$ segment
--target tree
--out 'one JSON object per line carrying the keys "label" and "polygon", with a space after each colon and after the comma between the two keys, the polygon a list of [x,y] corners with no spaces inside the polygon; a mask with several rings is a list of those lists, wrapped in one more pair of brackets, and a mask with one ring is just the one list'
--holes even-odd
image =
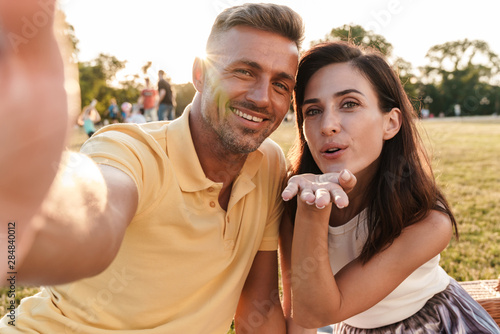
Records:
{"label": "tree", "polygon": [[430,60],[430,65],[426,68],[431,71],[434,70],[442,73],[450,73],[456,71],[462,71],[470,69],[475,69],[483,80],[489,81],[491,77],[499,72],[500,66],[499,57],[491,50],[486,42],[478,40],[471,40],[466,39],[461,41],[449,42],[431,47],[426,56]]}
{"label": "tree", "polygon": [[101,53],[93,62],[94,64],[102,70],[105,79],[107,83],[108,83],[115,78],[117,72],[126,67],[125,66],[127,61],[120,61],[114,56],[109,55]]}
{"label": "tree", "polygon": [[365,30],[361,25],[344,25],[343,26],[332,29],[330,33],[326,35],[324,39],[311,42],[311,46],[322,42],[333,41],[338,41],[338,40],[350,42],[354,44],[372,48],[379,51],[386,56],[391,56],[393,47],[383,36],[374,33],[374,32]]}
{"label": "tree", "polygon": [[114,96],[118,102],[120,104],[124,102],[128,102],[133,103],[137,101],[140,95],[141,90],[139,85],[137,81],[135,77],[134,79],[122,81],[120,83],[121,89],[114,89]]}
{"label": "tree", "polygon": [[152,63],[153,62],[149,61],[144,65],[143,65],[141,69],[144,75],[148,75],[147,74],[152,65]]}
{"label": "tree", "polygon": [[[140,94],[139,86],[136,82],[137,77],[119,83],[122,88],[114,88],[110,84],[115,78],[117,73],[125,67],[127,61],[122,61],[113,56],[101,53],[97,58],[88,62],[78,62],[78,66],[80,90],[80,106],[74,107],[79,109],[83,106],[87,105],[95,98],[98,102],[96,108],[102,116],[106,116],[106,110],[110,103],[110,99],[115,97],[119,104],[126,102],[136,102]],[[64,43],[65,60],[67,58],[77,64],[78,48],[78,40],[76,37],[74,27],[67,22],[65,14],[59,10],[56,13],[57,26],[61,29],[57,29],[59,36]]]}
{"label": "tree", "polygon": [[498,56],[491,50],[485,41],[464,39],[466,40],[449,42],[434,46],[429,50],[426,56],[430,63],[423,68],[425,82],[435,85],[438,96],[431,96],[433,100],[432,108],[439,112],[443,112],[447,115],[452,115],[455,104],[461,105],[462,115],[483,114],[490,114],[495,111],[496,97],[496,90],[492,85],[495,76],[499,74],[500,68],[500,61]]}
{"label": "tree", "polygon": [[402,58],[398,57],[394,62],[393,66],[396,72],[399,76],[401,82],[407,94],[415,109],[418,110],[420,109],[420,95],[419,91],[420,83],[414,73],[411,63],[407,62]]}
{"label": "tree", "polygon": [[81,100],[82,106],[88,105],[95,98],[98,102],[96,108],[101,114],[106,110],[110,99],[116,95],[116,89],[112,88],[109,84],[115,77],[117,72],[125,67],[126,61],[119,61],[116,57],[104,54],[100,54],[97,58],[89,62],[82,62],[78,63],[81,94]]}

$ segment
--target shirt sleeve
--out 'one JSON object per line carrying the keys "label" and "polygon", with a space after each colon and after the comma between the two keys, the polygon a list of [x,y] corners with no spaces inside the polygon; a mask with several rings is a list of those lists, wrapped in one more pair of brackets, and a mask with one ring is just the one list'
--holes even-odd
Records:
{"label": "shirt sleeve", "polygon": [[161,154],[156,147],[159,144],[151,137],[135,124],[119,124],[115,126],[109,126],[102,129],[87,141],[84,144],[81,149],[82,153],[86,154],[98,164],[108,165],[118,169],[130,176],[137,186],[139,197],[137,215],[145,211],[156,203],[161,191],[160,182],[158,182],[158,178],[164,175],[164,165],[162,159]]}

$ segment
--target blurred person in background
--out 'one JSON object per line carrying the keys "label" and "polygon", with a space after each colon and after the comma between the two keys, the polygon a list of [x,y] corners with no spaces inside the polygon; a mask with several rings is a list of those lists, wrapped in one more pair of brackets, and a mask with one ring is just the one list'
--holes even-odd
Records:
{"label": "blurred person in background", "polygon": [[96,132],[95,124],[101,121],[101,117],[99,113],[95,107],[97,104],[97,100],[93,99],[89,105],[84,107],[77,121],[78,125],[83,126],[85,132],[89,138]]}
{"label": "blurred person in background", "polygon": [[151,86],[150,79],[146,77],[145,82],[146,86],[141,92],[138,102],[138,104],[143,106],[144,111],[144,115],[148,122],[154,121],[158,121],[158,116],[156,107],[158,98],[157,91]]}
{"label": "blurred person in background", "polygon": [[159,120],[173,120],[175,117],[175,109],[176,105],[175,98],[175,92],[169,81],[165,79],[165,73],[162,69],[158,73],[159,78],[158,85],[159,102],[158,107],[158,116]]}

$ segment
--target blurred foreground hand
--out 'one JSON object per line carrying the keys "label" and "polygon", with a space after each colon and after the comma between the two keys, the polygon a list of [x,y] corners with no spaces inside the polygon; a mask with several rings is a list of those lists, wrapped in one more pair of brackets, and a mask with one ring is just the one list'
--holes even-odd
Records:
{"label": "blurred foreground hand", "polygon": [[[65,76],[74,75],[73,71],[65,71],[64,61],[54,30],[55,0],[26,0],[20,1],[0,0],[0,119],[2,120],[0,134],[0,269],[1,285],[5,285],[3,277],[9,272],[15,272],[31,245],[37,227],[33,219],[48,191],[58,170],[68,131],[68,96],[77,95],[78,91],[75,79],[65,81]],[[72,87],[68,95],[66,88]]]}

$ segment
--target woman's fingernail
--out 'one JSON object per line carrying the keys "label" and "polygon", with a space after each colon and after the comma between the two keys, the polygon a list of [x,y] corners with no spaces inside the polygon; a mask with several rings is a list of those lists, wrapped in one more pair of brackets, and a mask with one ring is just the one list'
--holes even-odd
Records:
{"label": "woman's fingernail", "polygon": [[341,178],[345,181],[349,181],[351,177],[351,174],[346,170],[345,169],[342,173]]}
{"label": "woman's fingernail", "polygon": [[338,202],[341,198],[342,197],[338,195],[334,197],[334,201],[336,206],[340,209],[344,208],[344,205],[342,205],[338,204]]}
{"label": "woman's fingernail", "polygon": [[322,209],[326,207],[324,206],[320,206],[316,205],[317,210],[318,209]]}
{"label": "woman's fingernail", "polygon": [[314,200],[313,202],[306,201],[306,204],[311,205],[315,204],[314,203]]}

